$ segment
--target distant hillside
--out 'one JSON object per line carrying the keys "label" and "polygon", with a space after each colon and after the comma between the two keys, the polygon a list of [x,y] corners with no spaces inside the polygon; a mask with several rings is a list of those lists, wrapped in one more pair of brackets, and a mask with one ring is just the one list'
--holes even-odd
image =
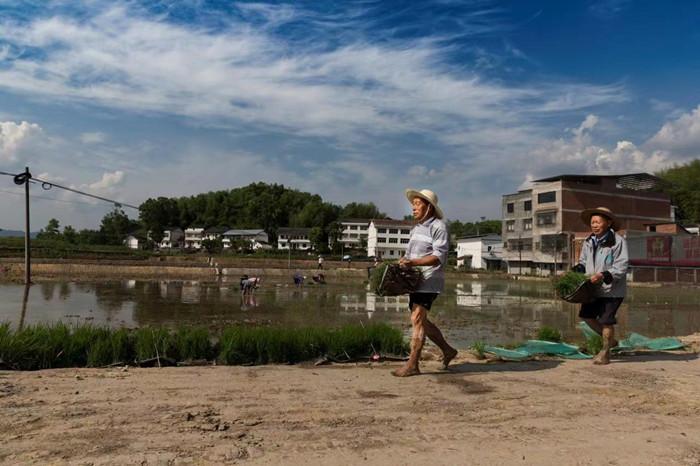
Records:
{"label": "distant hillside", "polygon": [[[24,231],[18,230],[0,230],[0,238],[13,237],[24,237]],[[31,232],[30,234],[30,238],[35,238],[37,234],[37,232]]]}

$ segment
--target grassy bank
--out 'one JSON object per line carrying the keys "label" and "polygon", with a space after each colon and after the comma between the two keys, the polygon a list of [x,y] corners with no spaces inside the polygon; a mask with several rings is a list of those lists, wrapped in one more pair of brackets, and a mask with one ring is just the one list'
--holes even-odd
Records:
{"label": "grassy bank", "polygon": [[85,324],[73,327],[62,323],[28,326],[18,330],[5,323],[0,326],[0,362],[10,368],[22,370],[75,367],[101,367],[117,363],[129,364],[154,358],[178,361],[204,360],[226,365],[283,363],[296,363],[323,357],[346,360],[377,353],[407,354],[408,347],[400,331],[382,323],[365,326],[351,325],[335,329],[313,327],[303,328],[233,327],[225,329],[217,337],[202,327],[172,329],[164,327],[147,327],[131,331],[124,329],[112,329]]}

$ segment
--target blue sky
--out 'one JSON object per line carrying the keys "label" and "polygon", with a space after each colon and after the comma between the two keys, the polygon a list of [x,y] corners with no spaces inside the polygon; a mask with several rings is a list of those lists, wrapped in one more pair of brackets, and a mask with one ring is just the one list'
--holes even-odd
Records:
{"label": "blue sky", "polygon": [[[179,196],[242,186],[259,180],[317,193],[330,202],[372,201],[393,217],[409,213],[404,188],[435,189],[448,219],[500,218],[501,195],[526,187],[529,180],[564,173],[610,174],[657,170],[698,157],[700,150],[700,7],[695,1],[582,0],[578,1],[356,1],[352,2],[96,1],[41,0],[24,2],[0,0],[0,170],[15,173],[28,164],[34,175],[136,205],[153,196]],[[52,216],[77,228],[96,227],[110,206],[74,203],[88,201],[71,194],[32,186],[33,193],[58,200],[35,199],[32,203],[32,225],[43,228]],[[19,229],[24,225],[19,190],[4,176],[0,180],[0,229]]]}

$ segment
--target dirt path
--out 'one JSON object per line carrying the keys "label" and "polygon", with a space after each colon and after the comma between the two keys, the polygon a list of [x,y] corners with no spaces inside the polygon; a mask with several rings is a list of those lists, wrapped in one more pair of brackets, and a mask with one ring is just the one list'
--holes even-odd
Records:
{"label": "dirt path", "polygon": [[[617,357],[611,365],[599,368],[588,361],[553,360],[486,364],[462,352],[451,372],[437,372],[437,361],[423,361],[424,375],[397,380],[389,374],[399,363],[322,366],[205,367],[148,369],[73,369],[30,372],[0,372],[0,464],[210,464],[233,463],[264,464],[531,464],[700,465],[700,363],[695,353],[677,352]],[[698,346],[700,334],[684,339]]]}

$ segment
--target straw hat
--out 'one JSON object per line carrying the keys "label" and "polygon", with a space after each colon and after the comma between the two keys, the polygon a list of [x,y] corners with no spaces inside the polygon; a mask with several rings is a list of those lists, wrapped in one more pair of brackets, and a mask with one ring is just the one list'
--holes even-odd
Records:
{"label": "straw hat", "polygon": [[411,189],[406,189],[406,195],[410,203],[414,198],[418,197],[426,201],[434,207],[435,211],[435,216],[439,219],[443,219],[444,215],[442,211],[438,205],[438,197],[433,191],[426,189],[419,191]]}
{"label": "straw hat", "polygon": [[619,225],[618,220],[611,210],[605,207],[600,207],[596,208],[591,208],[584,210],[581,214],[581,218],[586,225],[590,225],[590,221],[592,216],[597,215],[601,216],[605,218],[611,222],[610,227],[614,230],[618,230]]}

